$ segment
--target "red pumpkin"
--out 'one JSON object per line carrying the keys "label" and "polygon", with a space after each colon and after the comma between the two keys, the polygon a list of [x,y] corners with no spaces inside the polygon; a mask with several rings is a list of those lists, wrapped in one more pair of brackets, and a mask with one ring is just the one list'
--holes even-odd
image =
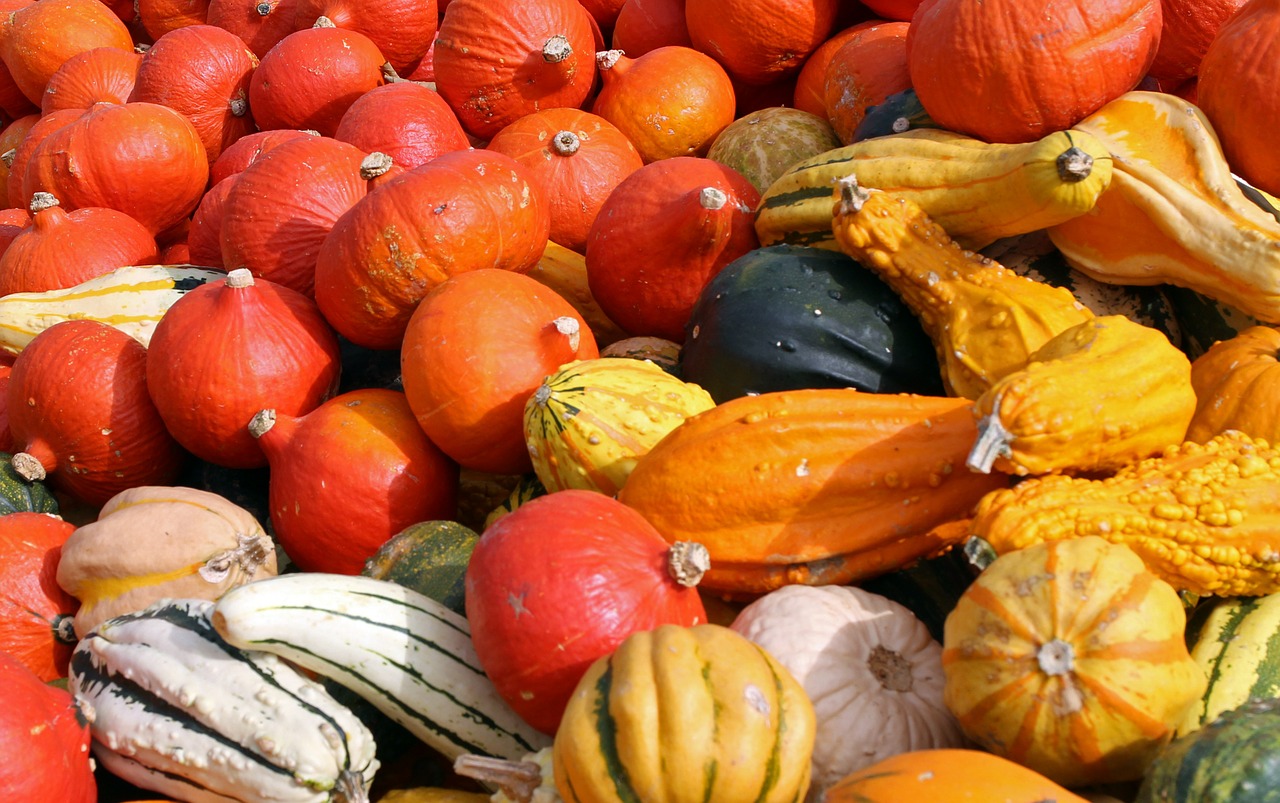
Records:
{"label": "red pumpkin", "polygon": [[304,416],[291,416],[270,410],[257,414],[248,427],[266,455],[270,464],[269,503],[274,535],[294,563],[304,571],[357,574],[383,543],[415,522],[452,519],[456,512],[459,468],[434,445],[421,430],[402,392],[377,388],[355,390],[332,398]]}
{"label": "red pumpkin", "polygon": [[602,204],[620,182],[643,165],[640,154],[622,132],[602,117],[579,109],[554,108],[528,114],[503,129],[488,143],[487,149],[508,155],[524,166],[550,208],[550,240],[580,253],[585,247],[587,234]]}
{"label": "red pumpkin", "polygon": [[565,490],[533,499],[492,524],[479,539],[469,563],[465,583],[465,604],[478,660],[504,700],[530,725],[548,734],[554,733],[574,688],[590,664],[613,651],[627,636],[665,624],[692,626],[706,621],[706,613],[695,586],[700,574],[695,571],[678,581],[670,566],[679,555],[642,516],[611,497],[591,491]]}
{"label": "red pumpkin", "polygon": [[287,35],[295,31],[295,19],[298,0],[209,0],[206,22],[236,34],[260,59]]}
{"label": "red pumpkin", "polygon": [[549,227],[549,207],[525,169],[507,156],[486,150],[464,150],[447,153],[396,178],[361,200],[336,222],[321,246],[315,269],[315,299],[326,318],[341,335],[365,348],[392,349],[399,347],[414,309],[426,294],[448,278],[479,269],[525,272],[537,263],[546,246]]}
{"label": "red pumpkin", "polygon": [[386,82],[382,69],[385,60],[375,44],[365,34],[331,27],[314,27],[293,32],[280,41],[263,56],[250,81],[249,98],[255,121],[260,129],[294,128],[315,130],[323,135],[332,136],[343,114],[355,100],[368,91]]}
{"label": "red pumpkin", "polygon": [[282,285],[255,278],[245,269],[232,271],[225,280],[205,284],[189,292],[171,306],[155,328],[147,354],[147,380],[151,396],[165,424],[183,446],[201,459],[228,468],[252,468],[267,464],[266,456],[247,430],[247,424],[258,411],[270,406],[287,415],[304,415],[335,393],[341,368],[338,341],[310,299]]}
{"label": "red pumpkin", "polygon": [[446,10],[438,32],[434,56],[437,89],[453,109],[467,132],[486,140],[518,118],[537,109],[580,106],[586,99],[594,81],[593,61],[596,48],[592,18],[577,0],[453,0]]}
{"label": "red pumpkin", "polygon": [[58,68],[48,81],[41,103],[42,114],[46,114],[61,109],[75,109],[86,110],[98,102],[122,104],[127,101],[133,89],[143,56],[137,52],[111,47],[103,47],[83,52],[71,57]]}
{"label": "red pumpkin", "polygon": [[[0,257],[18,235],[30,225],[31,219],[30,213],[25,210],[14,208],[0,209]],[[1,447],[0,451],[7,451]]]}
{"label": "red pumpkin", "polygon": [[30,205],[31,223],[16,236],[0,256],[0,296],[21,292],[39,292],[70,287],[123,266],[154,264],[160,255],[156,240],[147,229],[127,215],[110,208],[86,207],[66,212],[52,194],[38,192]]}
{"label": "red pumpkin", "polygon": [[233,180],[216,183],[206,192],[192,217],[186,241],[190,264],[220,269],[225,269],[222,254],[221,235],[223,218],[226,208],[226,201],[235,182]]}
{"label": "red pumpkin", "polygon": [[356,31],[368,37],[397,72],[402,74],[416,65],[434,41],[439,17],[436,0],[385,0],[375,3],[364,0],[299,0],[296,9],[295,28],[312,27],[321,16],[340,29]]}
{"label": "red pumpkin", "polygon": [[[39,105],[30,100],[17,85],[8,67],[0,59],[0,111],[14,119],[39,110]],[[11,13],[19,9],[32,4],[35,0],[0,0],[0,18],[6,17]]]}
{"label": "red pumpkin", "polygon": [[1161,0],[1162,14],[1162,26],[1158,49],[1148,74],[1166,86],[1175,87],[1198,74],[1200,64],[1221,27],[1245,4],[1246,0]]}
{"label": "red pumpkin", "polygon": [[33,482],[48,477],[53,487],[90,506],[98,506],[117,493],[140,485],[166,485],[176,477],[184,458],[148,395],[147,349],[131,337],[110,325],[92,320],[70,320],[43,330],[25,347],[14,362],[7,394],[10,429],[19,450],[12,459],[16,471]]}
{"label": "red pumpkin", "polygon": [[884,20],[910,22],[921,3],[921,0],[860,0],[862,4]]}
{"label": "red pumpkin", "polygon": [[209,0],[135,0],[138,21],[152,42],[157,41],[166,34],[182,27],[205,24],[208,12]]}
{"label": "red pumpkin", "polygon": [[294,129],[274,129],[250,133],[240,138],[223,150],[210,166],[210,184],[215,185],[227,178],[243,171],[259,158],[277,145],[295,138],[317,136],[317,132]]}
{"label": "red pumpkin", "polygon": [[132,37],[124,23],[104,4],[95,0],[59,0],[55,2],[32,2],[0,16],[0,54],[18,88],[35,105],[40,105],[48,80],[68,59],[79,53],[101,47],[113,47],[128,51],[133,48]]}
{"label": "red pumpkin", "polygon": [[566,300],[531,277],[504,270],[482,269],[456,275],[443,282],[422,300],[409,321],[401,349],[402,382],[410,406],[422,428],[435,444],[464,468],[499,474],[525,474],[533,469],[523,434],[523,412],[526,402],[546,376],[568,361],[598,357],[597,345],[587,324]]}
{"label": "red pumpkin", "polygon": [[1134,88],[1154,61],[1162,20],[1160,0],[1073,0],[1048,6],[1019,0],[923,0],[912,19],[907,43],[910,80],[923,107],[940,126],[992,142],[1029,142],[1071,126],[1116,97]]}
{"label": "red pumpkin", "polygon": [[889,96],[911,88],[906,52],[906,40],[910,24],[905,22],[889,22],[870,26],[856,32],[830,58],[826,72],[824,97],[825,109],[824,117],[828,119],[841,143],[850,144],[869,107],[883,103]]}
{"label": "red pumpkin", "polygon": [[41,117],[39,111],[16,118],[0,129],[0,193],[0,200],[6,208],[13,208],[7,206],[7,191],[10,173],[9,160],[15,158],[17,149],[30,130]]}
{"label": "red pumpkin", "polygon": [[19,511],[0,516],[0,590],[0,628],[3,632],[0,651],[15,657],[45,682],[66,677],[68,662],[76,641],[72,622],[79,603],[56,583],[56,570],[62,546],[76,527],[71,523],[51,514]]}
{"label": "red pumpkin", "polygon": [[839,0],[696,0],[686,5],[686,20],[693,46],[704,53],[712,54],[736,80],[751,84],[769,84],[798,72],[806,58],[829,36],[835,23]]}
{"label": "red pumpkin", "polygon": [[8,758],[0,769],[0,789],[4,790],[8,799],[16,801],[59,803],[97,803],[97,787],[89,752],[90,734],[88,725],[71,694],[64,689],[49,685],[14,657],[0,651],[0,749],[5,749]]}
{"label": "red pumpkin", "polygon": [[836,52],[853,37],[865,29],[873,26],[886,24],[882,21],[877,20],[858,23],[845,28],[834,34],[820,45],[806,61],[797,75],[792,105],[798,109],[826,118],[826,105],[825,92],[827,68]]}
{"label": "red pumpkin", "polygon": [[611,45],[634,58],[659,47],[675,45],[693,47],[685,17],[686,0],[626,0],[619,12],[613,31]]}
{"label": "red pumpkin", "polygon": [[67,209],[92,206],[112,208],[129,215],[157,235],[185,220],[198,204],[208,181],[208,160],[198,132],[187,118],[171,108],[151,103],[131,102],[123,104],[98,103],[72,121],[49,134],[33,151],[24,176],[23,191],[27,196],[38,191],[51,192]]}
{"label": "red pumpkin", "polygon": [[369,153],[376,152],[386,153],[402,169],[411,170],[444,153],[470,148],[470,143],[453,111],[437,92],[422,84],[408,81],[387,84],[369,91],[354,102],[343,115],[333,137]]}
{"label": "red pumpkin", "polygon": [[209,161],[215,160],[227,146],[256,129],[249,110],[248,97],[250,76],[258,64],[257,58],[236,35],[215,26],[201,24],[181,27],[162,36],[147,50],[137,74],[137,81],[129,100],[161,104],[180,112],[191,121],[199,135]]}
{"label": "red pumpkin", "polygon": [[685,324],[703,287],[729,262],[759,246],[754,227],[754,211],[760,196],[750,181],[732,168],[702,157],[676,157],[648,164],[620,183],[605,203],[591,228],[586,247],[587,278],[591,293],[607,317],[632,336],[647,335],[683,343]]}
{"label": "red pumpkin", "polygon": [[24,191],[24,180],[26,169],[32,154],[40,143],[53,132],[74,121],[84,114],[84,110],[76,109],[62,109],[39,117],[29,129],[27,133],[17,144],[12,159],[8,162],[9,174],[6,189],[7,207],[27,210],[31,200],[31,193]]}

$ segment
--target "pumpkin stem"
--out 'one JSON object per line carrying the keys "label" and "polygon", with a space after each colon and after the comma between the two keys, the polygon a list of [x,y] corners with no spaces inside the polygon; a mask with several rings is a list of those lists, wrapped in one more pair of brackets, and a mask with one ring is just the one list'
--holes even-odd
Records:
{"label": "pumpkin stem", "polygon": [[570,349],[576,353],[579,347],[580,341],[580,325],[575,317],[568,316],[562,316],[557,318],[552,322],[559,334],[566,335],[569,339]]}
{"label": "pumpkin stem", "polygon": [[47,476],[46,469],[36,457],[26,452],[19,452],[11,457],[11,464],[15,471],[24,479],[30,482],[39,482],[45,480]]}
{"label": "pumpkin stem", "polygon": [[3,161],[7,167],[11,167],[16,157],[16,147],[8,150],[1,154],[0,155],[0,161]]}
{"label": "pumpkin stem", "polygon": [[388,83],[393,83],[404,82],[408,79],[401,77],[389,61],[383,63],[380,69],[384,80]]}
{"label": "pumpkin stem", "polygon": [[229,103],[229,109],[234,117],[242,117],[248,112],[248,103],[244,96],[241,94],[233,98]]}
{"label": "pumpkin stem", "polygon": [[367,155],[362,161],[360,167],[360,175],[363,180],[370,181],[387,173],[394,165],[392,157],[382,152],[375,151]]}
{"label": "pumpkin stem", "polygon": [[57,614],[52,621],[52,629],[55,639],[60,643],[73,645],[77,643],[78,639],[74,627],[74,616],[67,614]]}
{"label": "pumpkin stem", "polygon": [[855,175],[851,174],[838,180],[840,191],[840,198],[837,214],[854,214],[860,211],[863,205],[870,197],[869,191],[859,186]]}
{"label": "pumpkin stem", "polygon": [[712,211],[718,210],[724,207],[728,200],[728,196],[723,191],[716,187],[710,186],[702,188],[699,194],[699,201],[702,208]]}
{"label": "pumpkin stem", "polygon": [[897,692],[909,692],[913,688],[914,680],[911,663],[899,653],[880,645],[875,645],[867,661],[868,668],[884,689]]}
{"label": "pumpkin stem", "polygon": [[45,210],[59,206],[60,202],[52,193],[41,191],[33,193],[29,206],[29,211],[34,215]]}
{"label": "pumpkin stem", "polygon": [[710,567],[709,550],[701,543],[686,541],[675,541],[668,550],[668,573],[680,585],[686,587],[695,587]]}
{"label": "pumpkin stem", "polygon": [[459,775],[477,780],[499,789],[509,798],[517,803],[527,803],[541,784],[541,769],[537,763],[526,761],[519,762],[470,754],[462,754],[455,759],[453,769]]}
{"label": "pumpkin stem", "polygon": [[231,288],[240,288],[249,287],[254,285],[254,280],[252,274],[248,268],[237,268],[229,272],[225,281],[225,286]]}
{"label": "pumpkin stem", "polygon": [[199,568],[198,573],[203,580],[215,585],[223,583],[231,573],[232,568],[239,567],[244,577],[252,578],[266,561],[273,549],[268,538],[263,534],[246,535],[237,533],[237,547],[222,552],[212,557]]}
{"label": "pumpkin stem", "polygon": [[545,41],[542,50],[542,58],[545,63],[558,63],[563,61],[569,57],[573,52],[572,46],[566,36],[557,33]]}
{"label": "pumpkin stem", "polygon": [[978,424],[978,435],[966,459],[966,464],[971,470],[986,474],[991,472],[995,460],[999,457],[1008,457],[1012,454],[1010,445],[1013,435],[1004,427],[1000,417],[1001,398],[997,398],[991,413],[983,417]]}
{"label": "pumpkin stem", "polygon": [[1074,670],[1074,650],[1069,643],[1055,638],[1041,646],[1037,651],[1036,658],[1041,671],[1052,676],[1065,675]]}
{"label": "pumpkin stem", "polygon": [[260,2],[255,7],[255,11],[259,16],[266,17],[274,10],[275,4],[271,2]]}
{"label": "pumpkin stem", "polygon": [[1090,176],[1093,164],[1093,157],[1078,147],[1072,146],[1057,157],[1056,165],[1059,176],[1064,182],[1073,183],[1085,180]]}
{"label": "pumpkin stem", "polygon": [[545,407],[552,394],[552,390],[548,382],[545,378],[543,382],[534,393],[533,400],[535,404],[541,407]]}
{"label": "pumpkin stem", "polygon": [[254,415],[248,425],[248,432],[253,438],[258,439],[268,432],[276,423],[277,415],[275,409],[262,409]]}
{"label": "pumpkin stem", "polygon": [[323,15],[318,17],[312,27],[315,28],[335,28],[337,27],[331,19]]}
{"label": "pumpkin stem", "polygon": [[564,156],[568,156],[572,155],[578,151],[580,146],[580,140],[577,135],[570,131],[565,130],[557,133],[552,139],[552,148],[557,155]]}
{"label": "pumpkin stem", "polygon": [[624,51],[617,49],[598,51],[595,56],[596,64],[598,69],[606,71],[613,68],[624,54]]}
{"label": "pumpkin stem", "polygon": [[893,133],[902,133],[910,129],[911,125],[911,121],[908,117],[900,116],[893,120],[890,127]]}

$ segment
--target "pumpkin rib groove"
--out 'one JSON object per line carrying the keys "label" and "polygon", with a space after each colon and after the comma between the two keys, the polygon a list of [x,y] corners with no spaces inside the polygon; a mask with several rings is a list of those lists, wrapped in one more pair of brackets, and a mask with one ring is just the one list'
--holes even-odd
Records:
{"label": "pumpkin rib groove", "polygon": [[[1104,619],[1114,615],[1115,609],[1121,607],[1136,610],[1144,597],[1150,593],[1152,584],[1157,579],[1154,574],[1150,573],[1136,576],[1122,594],[1117,594],[1105,610],[1099,610],[1094,618],[1081,630],[1068,626],[1064,628],[1063,638],[1077,643],[1082,634],[1097,632],[1105,625]],[[1056,618],[1056,610],[1054,621],[1061,621]],[[1064,594],[1067,590],[1064,586],[1063,590]]]}
{"label": "pumpkin rib groove", "polygon": [[1081,674],[1076,676],[1076,681],[1089,690],[1102,702],[1104,710],[1112,712],[1138,727],[1139,731],[1150,738],[1157,738],[1168,730],[1168,726],[1152,716],[1142,708],[1131,703],[1125,697],[1106,685],[1099,678],[1089,675]]}
{"label": "pumpkin rib groove", "polygon": [[1016,635],[1022,640],[1032,643],[1037,642],[1036,628],[1021,616],[1023,612],[1011,609],[1005,605],[999,595],[984,586],[973,586],[969,590],[974,601],[983,607],[992,610],[1003,622],[1016,625]]}

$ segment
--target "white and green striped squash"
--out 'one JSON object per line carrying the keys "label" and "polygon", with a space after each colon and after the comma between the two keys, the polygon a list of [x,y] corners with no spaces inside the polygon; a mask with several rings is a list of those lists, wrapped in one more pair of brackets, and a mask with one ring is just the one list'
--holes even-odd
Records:
{"label": "white and green striped squash", "polygon": [[1192,657],[1204,670],[1209,683],[1200,702],[1190,710],[1176,730],[1178,736],[1196,731],[1222,714],[1240,706],[1250,699],[1280,698],[1280,593],[1256,597],[1230,597],[1206,601],[1191,617],[1188,627],[1188,643]]}

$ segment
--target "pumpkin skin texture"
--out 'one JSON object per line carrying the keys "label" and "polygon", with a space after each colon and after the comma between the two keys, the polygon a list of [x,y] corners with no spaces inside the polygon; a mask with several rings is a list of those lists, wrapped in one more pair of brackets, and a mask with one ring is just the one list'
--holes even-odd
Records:
{"label": "pumpkin skin texture", "polygon": [[622,181],[604,202],[588,234],[586,248],[587,275],[591,293],[606,315],[630,335],[647,335],[682,342],[686,323],[702,289],[727,264],[758,246],[754,210],[760,195],[752,184],[734,169],[702,157],[673,157],[648,164]]}
{"label": "pumpkin skin texture", "polygon": [[825,92],[827,68],[836,52],[846,43],[866,29],[887,24],[885,20],[867,20],[841,29],[830,36],[806,59],[800,70],[796,75],[792,106],[796,109],[808,112],[826,119],[826,109]]}
{"label": "pumpkin skin texture", "polygon": [[26,167],[39,144],[53,132],[81,117],[85,112],[79,109],[62,109],[39,117],[20,141],[16,142],[15,151],[9,164],[9,170],[6,188],[7,207],[27,209],[30,203],[32,194],[24,188]]}
{"label": "pumpkin skin texture", "polygon": [[[368,558],[387,540],[414,522],[453,517],[456,507],[458,468],[422,433],[402,392],[372,387],[335,396],[304,416],[288,416],[269,409],[255,416],[248,428],[267,456],[270,466],[270,504],[273,533],[293,562],[304,571],[359,574]],[[325,459],[340,454],[340,460]]]}
{"label": "pumpkin skin texture", "polygon": [[153,43],[167,33],[182,27],[205,24],[207,20],[209,0],[135,0],[136,20]]}
{"label": "pumpkin skin texture", "polygon": [[695,48],[716,58],[735,79],[750,84],[769,84],[799,72],[804,61],[830,34],[836,18],[838,0],[696,0],[686,3],[685,12],[690,37]]}
{"label": "pumpkin skin texture", "polygon": [[104,47],[82,52],[68,59],[50,78],[41,101],[41,111],[45,114],[65,108],[89,109],[96,102],[124,103],[129,99],[143,58],[141,54],[113,47]]}
{"label": "pumpkin skin texture", "polygon": [[21,511],[0,515],[0,585],[5,589],[0,599],[0,628],[4,632],[0,650],[18,659],[45,682],[65,677],[75,638],[71,623],[79,602],[57,585],[56,578],[57,566],[63,544],[75,529],[75,525],[47,513]]}
{"label": "pumpkin skin texture", "polygon": [[924,0],[915,12],[907,38],[908,63],[911,82],[926,110],[942,127],[992,142],[1029,142],[1072,125],[1116,97],[1134,88],[1155,58],[1162,17],[1158,0],[1077,0],[1048,7],[1011,0],[977,3],[962,0]]}
{"label": "pumpkin skin texture", "polygon": [[1280,441],[1280,415],[1273,403],[1277,389],[1273,383],[1280,381],[1280,329],[1268,326],[1253,326],[1228,339],[1219,341],[1191,363],[1191,380],[1198,403],[1187,433],[1187,440],[1202,442],[1231,428],[1275,444]]}
{"label": "pumpkin skin texture", "polygon": [[66,60],[78,53],[100,47],[114,47],[129,51],[133,48],[132,38],[126,26],[106,5],[95,0],[61,0],[61,2],[34,2],[15,9],[8,9],[0,22],[0,54],[18,88],[34,104],[39,106],[49,79]]}
{"label": "pumpkin skin texture", "polygon": [[0,772],[0,787],[15,801],[58,801],[62,803],[93,803],[98,799],[97,786],[89,751],[90,738],[88,725],[71,694],[64,689],[49,685],[14,657],[0,651],[0,727],[0,741],[12,757]]}
{"label": "pumpkin skin texture", "polygon": [[229,468],[251,468],[266,465],[266,457],[245,426],[259,410],[269,406],[288,415],[301,415],[315,408],[337,390],[341,365],[338,341],[311,300],[296,292],[266,280],[254,280],[247,270],[235,270],[226,279],[200,286],[172,305],[155,328],[147,354],[148,387],[163,420],[185,448],[204,460]]}
{"label": "pumpkin skin texture", "polygon": [[[848,774],[893,755],[914,750],[965,746],[965,737],[944,704],[941,648],[921,621],[906,608],[884,597],[854,587],[789,585],[775,590],[746,605],[729,626],[774,656],[805,689],[815,709],[817,728],[813,758],[813,790],[824,790]],[[873,722],[877,738],[870,740],[862,729]]]}
{"label": "pumpkin skin texture", "polygon": [[507,155],[471,148],[444,154],[394,179],[353,206],[337,221],[320,246],[315,272],[315,298],[327,320],[341,335],[366,348],[391,349],[399,348],[416,307],[430,291],[448,279],[479,269],[525,273],[536,263],[546,246],[550,222],[549,207],[526,170]]}
{"label": "pumpkin skin texture", "polygon": [[631,635],[611,654],[593,663],[574,691],[553,746],[555,782],[563,798],[596,801],[659,800],[681,803],[716,800],[799,801],[808,789],[816,723],[813,707],[801,686],[771,654],[729,629],[711,623],[688,627],[665,625]]}
{"label": "pumpkin skin texture", "polygon": [[247,134],[228,146],[210,166],[210,185],[215,185],[243,171],[276,146],[292,139],[303,137],[319,136],[317,132],[294,129],[272,129]]}
{"label": "pumpkin skin texture", "polygon": [[1076,795],[1045,777],[1019,764],[986,751],[967,749],[936,749],[906,752],[887,758],[847,776],[826,791],[823,803],[898,803],[910,800],[927,800],[933,803],[974,803],[979,800],[1002,801],[1013,803],[1088,803],[1088,799]]}
{"label": "pumpkin skin texture", "polygon": [[48,476],[53,487],[91,506],[100,505],[115,494],[132,486],[169,483],[177,474],[185,455],[168,431],[147,391],[147,349],[131,336],[107,324],[87,319],[64,321],[40,332],[20,353],[14,363],[7,392],[9,424],[19,451],[13,458],[14,467],[26,478],[39,481]]}
{"label": "pumpkin skin texture", "polygon": [[707,153],[708,158],[731,167],[741,173],[762,193],[793,164],[836,148],[841,144],[830,124],[823,117],[785,106],[772,106],[739,117],[725,128],[714,140]]}
{"label": "pumpkin skin texture", "polygon": [[635,58],[659,47],[675,45],[693,48],[685,17],[686,0],[626,0],[622,5],[612,30],[611,45]]}
{"label": "pumpkin skin texture", "polygon": [[397,0],[375,4],[358,0],[298,0],[295,13],[295,27],[300,28],[315,26],[319,17],[323,17],[339,29],[354,30],[368,37],[397,72],[403,74],[418,64],[434,40],[439,16],[436,0]]}
{"label": "pumpkin skin texture", "polygon": [[588,326],[565,300],[535,280],[509,271],[482,268],[447,279],[424,298],[410,318],[401,349],[401,368],[404,391],[421,427],[431,440],[464,468],[500,474],[528,473],[533,467],[523,436],[523,412],[526,401],[535,392],[545,376],[568,361],[598,358],[598,348]]}
{"label": "pumpkin skin texture", "polygon": [[272,47],[289,34],[295,31],[295,19],[299,0],[209,0],[206,22],[234,33],[261,59]]}
{"label": "pumpkin skin texture", "polygon": [[1162,14],[1162,26],[1159,47],[1148,74],[1166,86],[1175,86],[1195,77],[1199,71],[1200,64],[1221,26],[1245,4],[1245,0],[1161,0]]}
{"label": "pumpkin skin texture", "polygon": [[904,22],[875,25],[859,32],[831,55],[825,74],[823,99],[826,115],[842,144],[851,144],[855,139],[855,133],[865,117],[868,107],[882,103],[891,95],[911,88],[906,52],[906,40],[910,25]]}
{"label": "pumpkin skin texture", "polygon": [[[0,129],[0,154],[13,151],[16,158],[16,150],[31,129],[41,118],[41,112],[37,111],[14,119]],[[8,183],[11,172],[9,163],[0,158],[0,202],[7,204]]]}
{"label": "pumpkin skin texture", "polygon": [[[465,604],[479,661],[503,698],[529,725],[548,734],[554,734],[571,693],[588,667],[634,633],[666,624],[689,626],[705,621],[705,610],[695,588],[697,573],[680,583],[671,572],[672,549],[639,514],[601,493],[568,489],[531,500],[487,528],[474,548],[467,570]],[[544,558],[531,562],[529,550],[537,550]]]}
{"label": "pumpkin skin texture", "polygon": [[999,556],[962,595],[945,623],[943,661],[946,706],[956,715],[964,732],[979,745],[1068,786],[1139,779],[1150,761],[1172,739],[1175,727],[1206,688],[1205,673],[1189,654],[1183,637],[1186,621],[1182,602],[1172,587],[1148,571],[1141,558],[1127,547],[1089,536],[1027,547]]}
{"label": "pumpkin skin texture", "polygon": [[467,149],[471,144],[452,110],[438,93],[419,83],[404,81],[382,85],[361,95],[344,113],[334,134],[334,138],[351,144],[368,153],[379,152],[390,156],[396,165],[405,170],[411,170],[447,152]]}

